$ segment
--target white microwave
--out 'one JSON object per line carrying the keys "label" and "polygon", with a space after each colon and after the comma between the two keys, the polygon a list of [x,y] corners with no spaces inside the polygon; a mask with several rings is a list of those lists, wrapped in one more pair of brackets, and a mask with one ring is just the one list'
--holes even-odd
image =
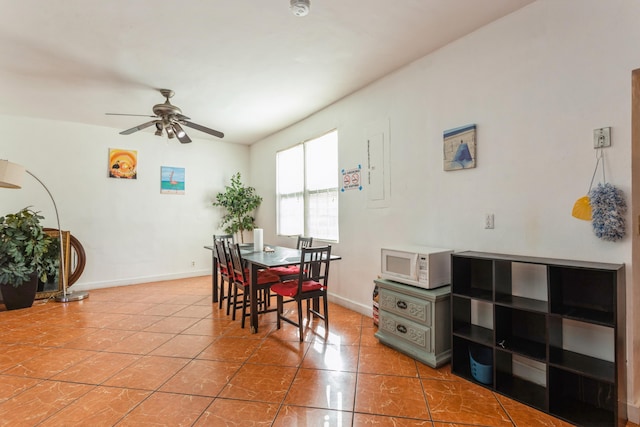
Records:
{"label": "white microwave", "polygon": [[399,246],[396,247],[381,248],[381,274],[382,278],[427,289],[431,289],[450,284],[451,268],[451,255],[454,250],[419,246]]}

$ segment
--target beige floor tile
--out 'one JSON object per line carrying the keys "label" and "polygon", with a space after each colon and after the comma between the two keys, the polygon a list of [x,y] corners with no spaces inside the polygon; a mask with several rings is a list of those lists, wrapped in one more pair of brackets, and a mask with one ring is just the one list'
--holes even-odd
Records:
{"label": "beige floor tile", "polygon": [[188,359],[163,357],[157,356],[145,356],[123,369],[104,383],[103,385],[110,386],[149,390],[156,390],[186,365],[189,361]]}
{"label": "beige floor tile", "polygon": [[121,427],[129,426],[133,427],[148,426],[190,426],[202,415],[205,410],[211,403],[213,399],[205,397],[177,394],[165,393],[154,393],[129,413],[118,425]]}
{"label": "beige floor tile", "polygon": [[422,380],[423,386],[429,402],[429,406],[433,421],[448,422],[493,426],[497,427],[504,426],[512,426],[511,420],[498,401],[495,395],[488,390],[475,384],[465,381]]}
{"label": "beige floor tile", "polygon": [[124,388],[102,387],[96,387],[43,422],[40,427],[59,427],[78,426],[107,427],[115,425],[143,400],[149,396],[151,392]]}
{"label": "beige floor tile", "polygon": [[192,335],[177,335],[172,338],[151,352],[150,353],[151,355],[175,357],[194,358],[199,354],[213,342],[214,338],[208,336]]}
{"label": "beige floor tile", "polygon": [[198,359],[204,359],[224,361],[244,363],[255,351],[262,343],[262,340],[246,338],[238,338],[222,336],[214,341],[197,356]]}
{"label": "beige floor tile", "polygon": [[288,406],[284,406],[280,411],[272,427],[296,427],[319,426],[351,426],[353,416],[353,412],[325,409],[304,407]]}
{"label": "beige floor tile", "polygon": [[360,351],[358,371],[362,373],[378,374],[383,375],[395,375],[411,377],[418,377],[418,372],[416,362],[414,359],[393,349],[382,344],[375,346],[361,346]]}
{"label": "beige floor tile", "polygon": [[355,412],[421,419],[431,419],[427,405],[426,399],[422,391],[422,385],[419,379],[400,376],[377,375],[367,374],[358,374],[355,404]]}
{"label": "beige floor tile", "polygon": [[194,425],[194,427],[222,427],[239,426],[268,427],[272,426],[273,421],[279,409],[278,404],[251,401],[220,399],[216,399],[205,411],[200,418]]}
{"label": "beige floor tile", "polygon": [[43,381],[30,388],[10,399],[0,403],[0,419],[4,425],[11,426],[18,426],[35,425],[72,403],[77,399],[90,391],[94,387],[86,384],[67,383],[55,381]]}
{"label": "beige floor tile", "polygon": [[216,397],[230,380],[238,371],[241,365],[240,363],[206,360],[192,360],[182,369],[178,372],[160,388],[161,391],[202,396]]}
{"label": "beige floor tile", "polygon": [[356,380],[357,374],[352,372],[345,372],[309,369],[300,369],[297,373],[285,399],[284,403],[288,405],[320,408],[352,411],[354,404]]}
{"label": "beige floor tile", "polygon": [[262,365],[248,364],[243,365],[240,369],[220,393],[220,397],[232,399],[250,400],[271,403],[281,403],[285,397],[290,387],[297,370],[297,368],[284,366]]}
{"label": "beige floor tile", "polygon": [[315,369],[323,369],[337,371],[357,372],[358,369],[359,347],[357,346],[326,344],[318,342],[313,342],[309,347],[306,353],[301,366],[304,368]]}

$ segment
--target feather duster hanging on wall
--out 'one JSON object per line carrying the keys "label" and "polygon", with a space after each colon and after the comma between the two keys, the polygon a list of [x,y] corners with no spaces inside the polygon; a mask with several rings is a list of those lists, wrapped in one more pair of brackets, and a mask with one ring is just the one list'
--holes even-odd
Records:
{"label": "feather duster hanging on wall", "polygon": [[625,214],[627,210],[626,202],[622,191],[611,184],[607,183],[599,183],[596,188],[590,189],[589,196],[592,213],[592,223],[594,232],[596,236],[604,240],[611,241],[617,241],[623,238],[625,234]]}

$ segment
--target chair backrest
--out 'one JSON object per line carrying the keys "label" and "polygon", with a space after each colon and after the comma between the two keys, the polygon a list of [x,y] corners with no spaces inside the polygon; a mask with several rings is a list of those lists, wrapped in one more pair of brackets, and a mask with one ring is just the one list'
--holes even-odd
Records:
{"label": "chair backrest", "polygon": [[301,255],[299,279],[298,281],[299,295],[302,291],[302,283],[306,280],[312,280],[321,283],[325,288],[328,283],[330,260],[331,248],[330,244],[325,246],[311,247],[303,247]]}
{"label": "chair backrest", "polygon": [[301,249],[307,247],[311,247],[313,242],[313,237],[308,237],[298,236],[297,245],[297,249]]}
{"label": "chair backrest", "polygon": [[231,275],[235,281],[239,281],[246,284],[248,280],[245,273],[244,264],[240,250],[240,244],[234,244],[229,246],[229,250],[231,259],[231,264],[232,270]]}
{"label": "chair backrest", "polygon": [[234,235],[232,234],[223,234],[215,235],[214,233],[213,237],[214,245],[216,240],[223,240],[229,245],[231,245],[235,243]]}
{"label": "chair backrest", "polygon": [[219,239],[214,240],[215,248],[219,266],[224,266],[228,270],[226,274],[231,275],[230,266],[230,260],[228,254],[227,244],[225,240]]}

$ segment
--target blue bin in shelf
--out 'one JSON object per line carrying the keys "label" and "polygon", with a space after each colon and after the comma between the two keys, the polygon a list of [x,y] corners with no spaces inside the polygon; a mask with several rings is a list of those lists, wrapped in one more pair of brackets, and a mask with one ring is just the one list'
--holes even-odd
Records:
{"label": "blue bin in shelf", "polygon": [[489,385],[492,384],[493,363],[492,359],[492,349],[487,347],[469,347],[470,368],[472,377],[477,381],[483,384]]}

